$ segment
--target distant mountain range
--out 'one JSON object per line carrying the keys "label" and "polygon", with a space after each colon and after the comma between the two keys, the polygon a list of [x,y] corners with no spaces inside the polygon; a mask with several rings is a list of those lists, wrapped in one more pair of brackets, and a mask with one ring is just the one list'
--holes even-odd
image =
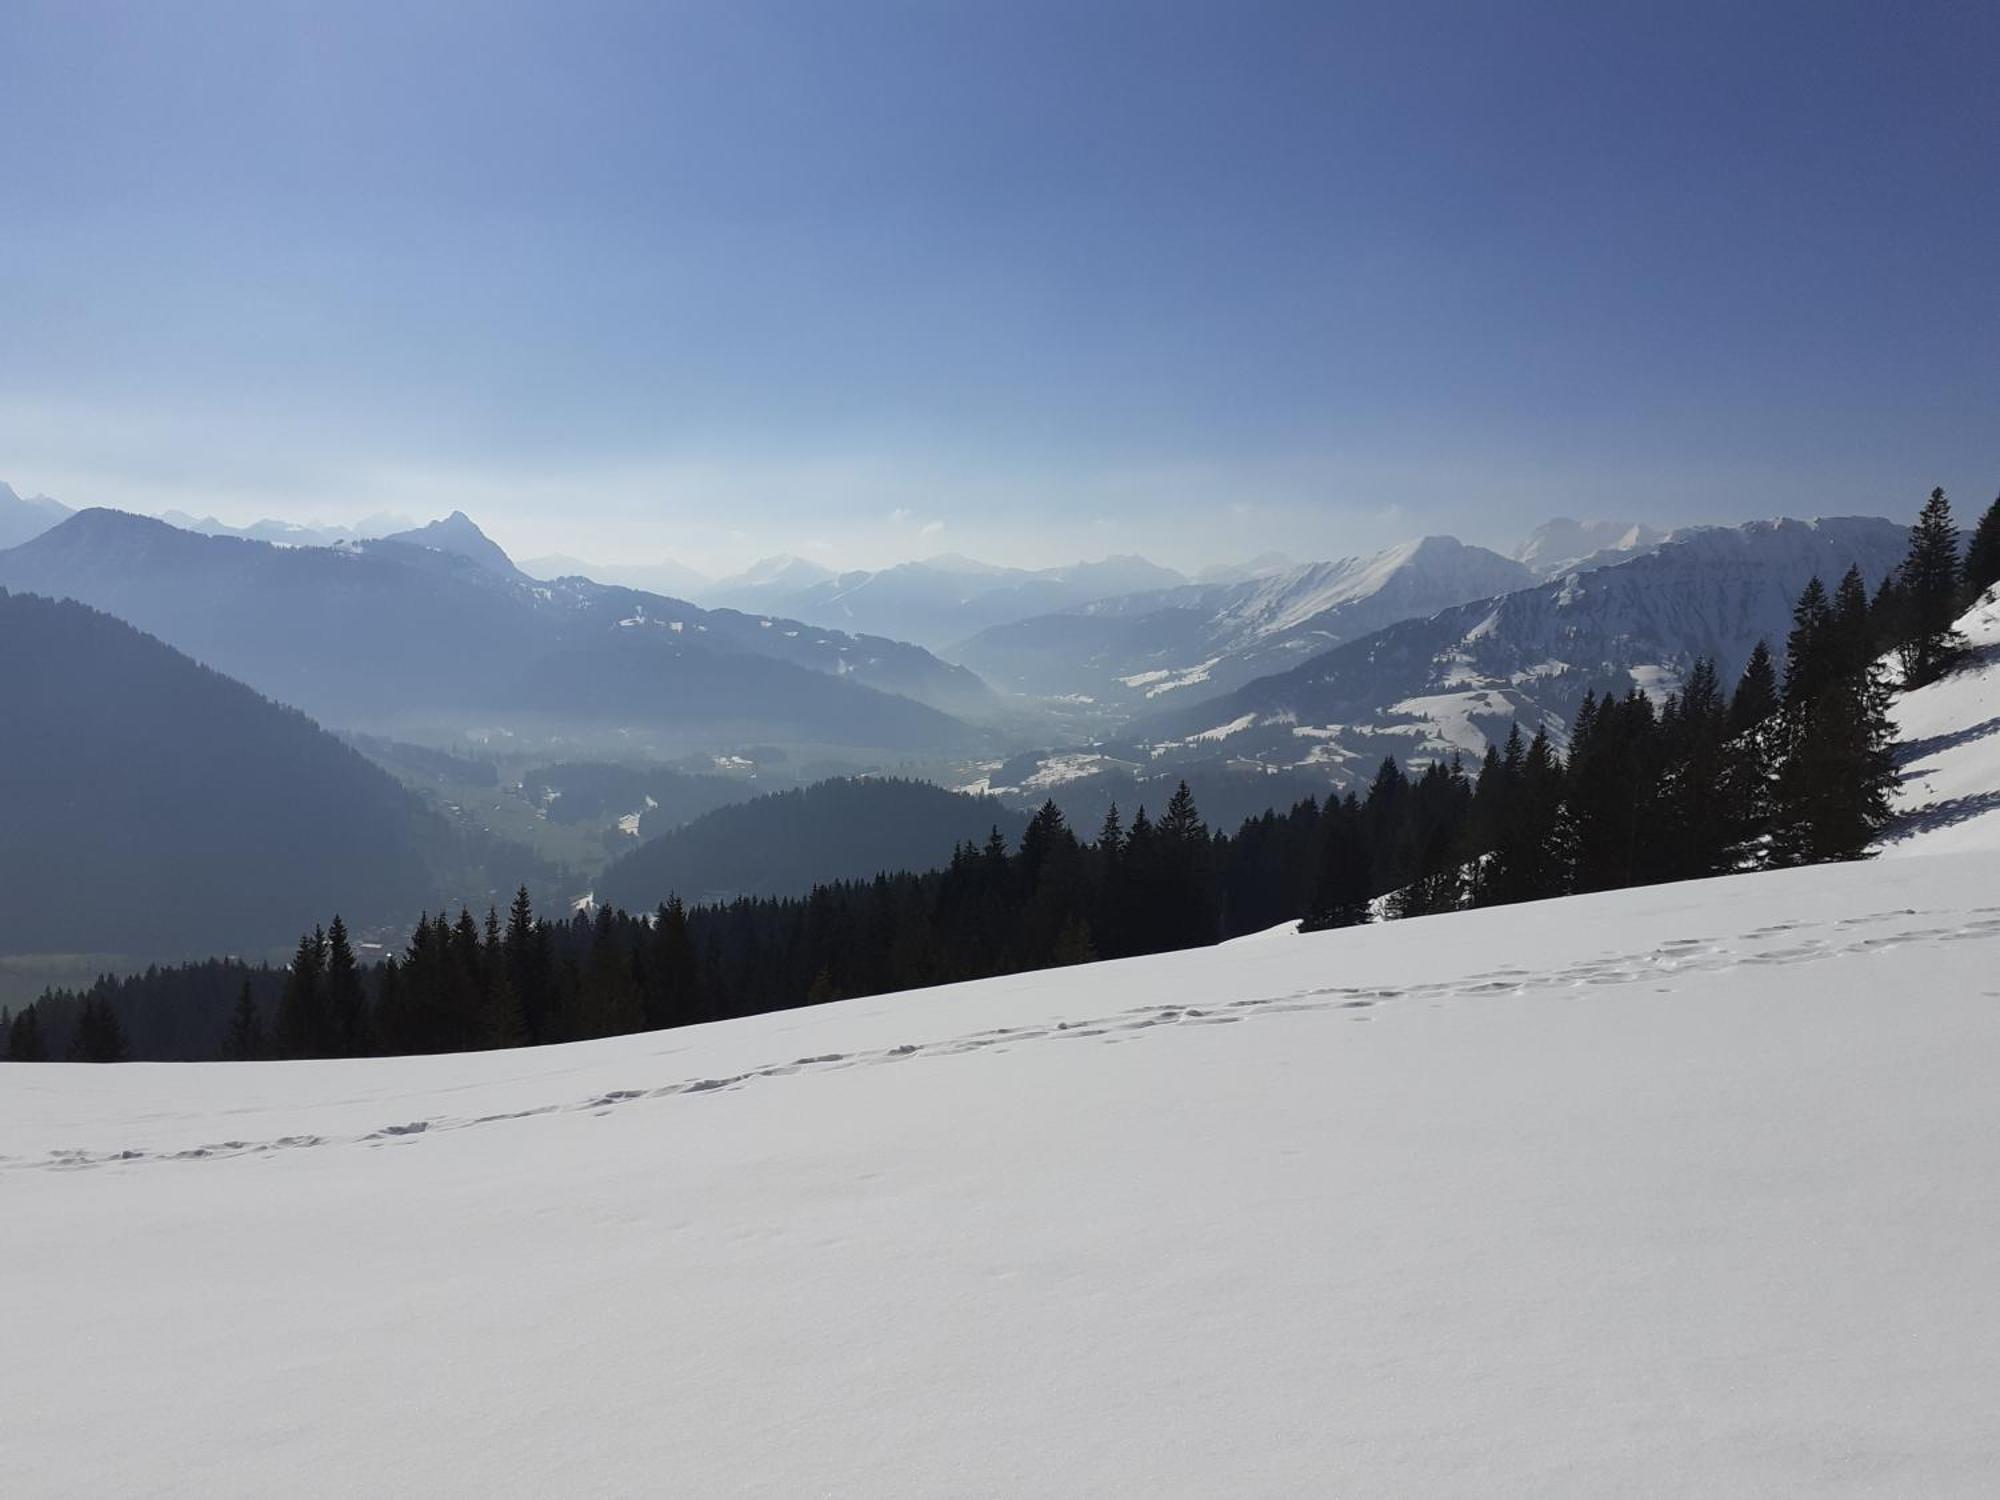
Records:
{"label": "distant mountain range", "polygon": [[8,548],[29,540],[56,525],[72,513],[68,507],[45,495],[22,497],[9,485],[0,481],[0,549]]}
{"label": "distant mountain range", "polygon": [[1088,703],[1109,717],[1140,713],[1165,704],[1212,698],[1388,624],[1532,584],[1536,575],[1522,563],[1448,537],[1430,537],[1370,556],[1314,563],[1229,584],[1189,585],[1102,599],[1071,609],[985,630],[959,648],[955,657],[1002,691]]}
{"label": "distant mountain range", "polygon": [[1568,518],[1556,518],[1540,526],[1510,554],[1542,579],[1625,560],[1657,548],[1673,534],[1639,523],[1613,520],[1578,521]]}
{"label": "distant mountain range", "polygon": [[263,518],[243,526],[232,526],[211,516],[198,518],[178,510],[170,510],[160,514],[160,519],[178,528],[212,536],[227,536],[291,546],[325,546],[376,538],[408,530],[413,524],[408,518],[384,513],[369,516],[349,526],[296,523]]}
{"label": "distant mountain range", "polygon": [[282,707],[118,620],[85,606],[0,590],[0,702],[6,705],[7,731],[0,735],[0,784],[14,790],[0,802],[0,953],[119,951],[160,956],[243,950],[288,942],[305,926],[341,911],[351,922],[404,921],[412,910],[449,901],[481,902],[538,872],[524,852],[468,840],[388,775],[294,709]]}
{"label": "distant mountain range", "polygon": [[703,596],[706,603],[736,608],[775,611],[820,625],[911,640],[942,651],[994,625],[1144,589],[1161,589],[1186,582],[1181,574],[1133,556],[1119,556],[1057,568],[1033,570],[999,567],[954,554],[882,568],[834,574],[798,559],[771,559],[743,579],[719,582]]}
{"label": "distant mountain range", "polygon": [[87,510],[0,556],[0,586],[78,599],[111,612],[270,695],[344,727],[408,733],[480,726],[520,732],[643,729],[702,743],[760,737],[903,752],[941,750],[971,744],[974,735],[948,713],[976,710],[992,697],[975,676],[914,646],[820,629],[783,619],[701,609],[669,598],[572,579],[542,584],[523,577],[462,515],[399,537],[318,549],[203,536],[118,511]]}
{"label": "distant mountain range", "polygon": [[1367,775],[1385,754],[1420,761],[1460,752],[1474,758],[1518,721],[1526,732],[1545,723],[1560,742],[1586,690],[1621,694],[1635,686],[1662,695],[1676,687],[1697,657],[1710,656],[1731,682],[1760,638],[1781,649],[1797,594],[1815,573],[1831,586],[1853,564],[1875,585],[1898,564],[1907,546],[1907,527],[1871,517],[1811,521],[1784,520],[1690,531],[1626,561],[1391,625],[1211,701],[1163,708],[1130,724],[1119,740],[1143,749],[1129,752],[1157,769],[1213,763],[1268,769],[1319,769],[1339,781]]}

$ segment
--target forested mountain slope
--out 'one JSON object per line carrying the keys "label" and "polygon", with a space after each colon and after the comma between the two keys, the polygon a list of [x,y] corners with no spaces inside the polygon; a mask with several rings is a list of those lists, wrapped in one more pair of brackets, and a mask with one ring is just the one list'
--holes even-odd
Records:
{"label": "forested mountain slope", "polygon": [[111,952],[191,955],[287,943],[302,925],[337,910],[352,920],[402,920],[409,910],[451,899],[479,901],[507,883],[539,874],[532,861],[468,843],[390,776],[296,710],[280,706],[107,615],[81,605],[0,591],[0,698],[6,722],[0,749],[0,953]]}
{"label": "forested mountain slope", "polygon": [[1026,825],[1027,816],[990,798],[964,795],[919,782],[873,778],[829,781],[720,808],[643,844],[610,865],[598,881],[598,899],[629,910],[646,911],[675,894],[686,902],[730,900],[737,896],[802,895],[816,883],[867,878],[884,871],[936,869],[948,863],[955,847],[964,842],[984,843],[996,827],[1011,845]]}

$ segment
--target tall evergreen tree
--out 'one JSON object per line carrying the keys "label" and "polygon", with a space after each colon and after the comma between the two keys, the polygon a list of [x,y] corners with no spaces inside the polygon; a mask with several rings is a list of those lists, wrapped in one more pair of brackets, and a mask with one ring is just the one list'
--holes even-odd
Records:
{"label": "tall evergreen tree", "polygon": [[1952,628],[1959,610],[1962,588],[1957,532],[1943,489],[1934,489],[1911,532],[1909,550],[1897,577],[1902,600],[1903,630],[1898,646],[1907,685],[1916,687],[1935,680],[1946,671],[1964,650],[1964,641]]}
{"label": "tall evergreen tree", "polygon": [[93,1063],[113,1063],[126,1061],[128,1050],[124,1030],[115,1011],[107,999],[94,995],[85,1000],[78,1014],[69,1049],[70,1061]]}
{"label": "tall evergreen tree", "polygon": [[1822,581],[1816,575],[1809,580],[1794,607],[1792,628],[1787,640],[1784,697],[1785,708],[1792,709],[1811,703],[1834,674],[1832,657],[1828,649],[1832,620],[1831,605]]}
{"label": "tall evergreen tree", "polygon": [[302,935],[290,966],[280,1000],[277,1029],[278,1055],[291,1058],[323,1057],[331,1053],[332,1036],[325,987],[325,974],[328,952],[325,930],[316,927],[312,933]]}
{"label": "tall evergreen tree", "polygon": [[[1731,759],[1729,715],[1712,659],[1698,659],[1677,697],[1670,733],[1663,724],[1661,787],[1657,804],[1661,818],[1660,873],[1666,879],[1697,878],[1729,872],[1737,862],[1741,834],[1730,783]],[[1865,620],[1866,600],[1864,592],[1861,609]]]}
{"label": "tall evergreen tree", "polygon": [[1781,701],[1775,665],[1767,643],[1760,639],[1754,647],[1730,701],[1729,726],[1732,734],[1739,734],[1763,722],[1776,712]]}
{"label": "tall evergreen tree", "polygon": [[1811,703],[1787,708],[1788,728],[1786,751],[1773,787],[1771,858],[1775,864],[1788,865],[1861,858],[1887,821],[1895,779],[1893,726],[1888,713],[1888,691],[1873,667],[1832,680]]}
{"label": "tall evergreen tree", "polygon": [[325,1050],[333,1056],[360,1056],[367,1052],[367,999],[356,960],[343,919],[336,912],[327,930],[325,952]]}
{"label": "tall evergreen tree", "polygon": [[1866,669],[1879,653],[1871,629],[1871,607],[1866,585],[1857,566],[1851,566],[1836,588],[1830,607],[1826,644],[1832,675],[1845,675]]}
{"label": "tall evergreen tree", "polygon": [[1318,873],[1314,893],[1304,921],[1308,931],[1367,923],[1371,917],[1372,869],[1362,806],[1351,790],[1342,799],[1327,798],[1320,820]]}
{"label": "tall evergreen tree", "polygon": [[265,1055],[267,1045],[261,1016],[254,998],[250,982],[246,979],[242,985],[231,1018],[224,1049],[224,1057],[229,1060],[244,1061],[255,1060]]}
{"label": "tall evergreen tree", "polygon": [[46,1041],[41,1026],[38,1005],[31,1003],[13,1016],[6,1035],[7,1060],[14,1062],[44,1062],[48,1057]]}
{"label": "tall evergreen tree", "polygon": [[504,937],[497,911],[489,906],[480,951],[481,1014],[484,1045],[493,1048],[510,1048],[525,1045],[529,1038],[522,1005],[511,980]]}
{"label": "tall evergreen tree", "polygon": [[1963,576],[1964,590],[1968,603],[2000,583],[2000,498],[1996,498],[1976,525],[1966,551]]}

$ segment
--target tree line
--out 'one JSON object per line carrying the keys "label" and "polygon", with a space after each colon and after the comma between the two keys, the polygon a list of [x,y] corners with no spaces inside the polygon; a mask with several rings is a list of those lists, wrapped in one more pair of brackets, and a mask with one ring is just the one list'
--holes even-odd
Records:
{"label": "tree line", "polygon": [[[1051,800],[1012,847],[999,831],[957,847],[945,869],[820,884],[807,895],[686,907],[675,897],[640,916],[608,906],[550,919],[520,889],[507,913],[424,914],[398,956],[363,964],[340,917],[304,936],[284,969],[212,960],[48,995],[0,1024],[11,1059],[117,1060],[126,1056],[327,1057],[452,1051],[574,1041],[1053,966],[1194,947],[1303,917],[1312,929],[1864,855],[1887,819],[1895,772],[1886,659],[1915,687],[1948,672],[1963,648],[1951,625],[1971,597],[2000,581],[2000,500],[1985,515],[1964,554],[1941,491],[1919,517],[1905,563],[1872,592],[1854,569],[1829,590],[1815,577],[1797,599],[1781,661],[1761,642],[1728,692],[1706,659],[1659,705],[1641,691],[1584,700],[1561,748],[1544,728],[1489,748],[1475,774],[1456,756],[1415,769],[1385,759],[1367,788],[1247,819],[1233,835],[1209,831],[1184,783],[1156,819],[1112,810],[1091,838],[1080,837]],[[173,1012],[172,1042],[159,1042],[161,1011]]]}

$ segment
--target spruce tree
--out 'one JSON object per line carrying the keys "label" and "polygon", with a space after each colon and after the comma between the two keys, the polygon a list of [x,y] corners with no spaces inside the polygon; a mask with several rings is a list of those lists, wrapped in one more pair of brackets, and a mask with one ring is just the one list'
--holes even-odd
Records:
{"label": "spruce tree", "polygon": [[[1660,845],[1663,856],[1653,874],[1666,879],[1698,878],[1728,872],[1737,861],[1740,834],[1733,810],[1729,774],[1731,767],[1729,716],[1712,659],[1698,659],[1676,699],[1670,728],[1663,715],[1661,786],[1657,807],[1662,818]],[[1861,608],[1865,619],[1865,593]]]}
{"label": "spruce tree", "polygon": [[1964,642],[1952,627],[1959,610],[1962,586],[1957,533],[1943,489],[1934,489],[1911,532],[1909,550],[1898,575],[1903,615],[1903,630],[1899,648],[1906,686],[1920,686],[1939,678],[1963,652]]}
{"label": "spruce tree", "polygon": [[1784,695],[1784,705],[1790,711],[1811,703],[1833,675],[1828,647],[1832,615],[1830,602],[1822,582],[1815,574],[1806,585],[1794,607],[1792,627],[1787,639]]}
{"label": "spruce tree", "polygon": [[114,1063],[126,1060],[128,1050],[123,1028],[108,999],[94,995],[85,1000],[79,1012],[69,1048],[70,1061],[93,1063]]}
{"label": "spruce tree", "polygon": [[325,1026],[324,1049],[330,1056],[361,1056],[367,1052],[367,1000],[358,966],[343,919],[336,913],[326,933],[325,966]]}
{"label": "spruce tree", "polygon": [[1729,729],[1739,735],[1769,718],[1779,708],[1780,696],[1776,670],[1767,642],[1759,640],[1754,647],[1730,701],[1729,712]]}
{"label": "spruce tree", "polygon": [[31,1003],[13,1016],[6,1037],[8,1061],[23,1063],[47,1061],[47,1046],[41,1026],[38,1005]]}
{"label": "spruce tree", "polygon": [[1963,576],[1964,592],[1968,604],[1976,600],[1987,590],[2000,584],[2000,498],[1996,498],[1975,527],[1965,555]]}
{"label": "spruce tree", "polygon": [[278,1055],[291,1058],[328,1056],[330,1039],[324,980],[328,944],[322,928],[302,936],[287,974],[280,1001],[277,1028]]}
{"label": "spruce tree", "polygon": [[484,1045],[491,1048],[510,1048],[526,1045],[528,1037],[524,1014],[510,977],[504,940],[497,911],[489,906],[480,954],[481,1000]]}
{"label": "spruce tree", "polygon": [[254,999],[250,982],[246,979],[242,984],[231,1018],[223,1054],[227,1060],[246,1061],[261,1058],[265,1053],[266,1045],[261,1015]]}
{"label": "spruce tree", "polygon": [[1871,607],[1866,585],[1857,566],[1851,566],[1835,590],[1830,608],[1826,646],[1831,674],[1841,676],[1864,670],[1878,654],[1871,631]]}
{"label": "spruce tree", "polygon": [[1367,923],[1371,916],[1371,863],[1361,803],[1351,790],[1338,800],[1329,796],[1319,818],[1317,877],[1304,925],[1307,930],[1319,930]]}
{"label": "spruce tree", "polygon": [[1771,857],[1774,864],[1790,865],[1865,858],[1869,844],[1887,822],[1896,777],[1893,752],[1894,733],[1888,712],[1888,690],[1873,667],[1831,681],[1810,704],[1787,707],[1788,729],[1786,749],[1773,786]]}

